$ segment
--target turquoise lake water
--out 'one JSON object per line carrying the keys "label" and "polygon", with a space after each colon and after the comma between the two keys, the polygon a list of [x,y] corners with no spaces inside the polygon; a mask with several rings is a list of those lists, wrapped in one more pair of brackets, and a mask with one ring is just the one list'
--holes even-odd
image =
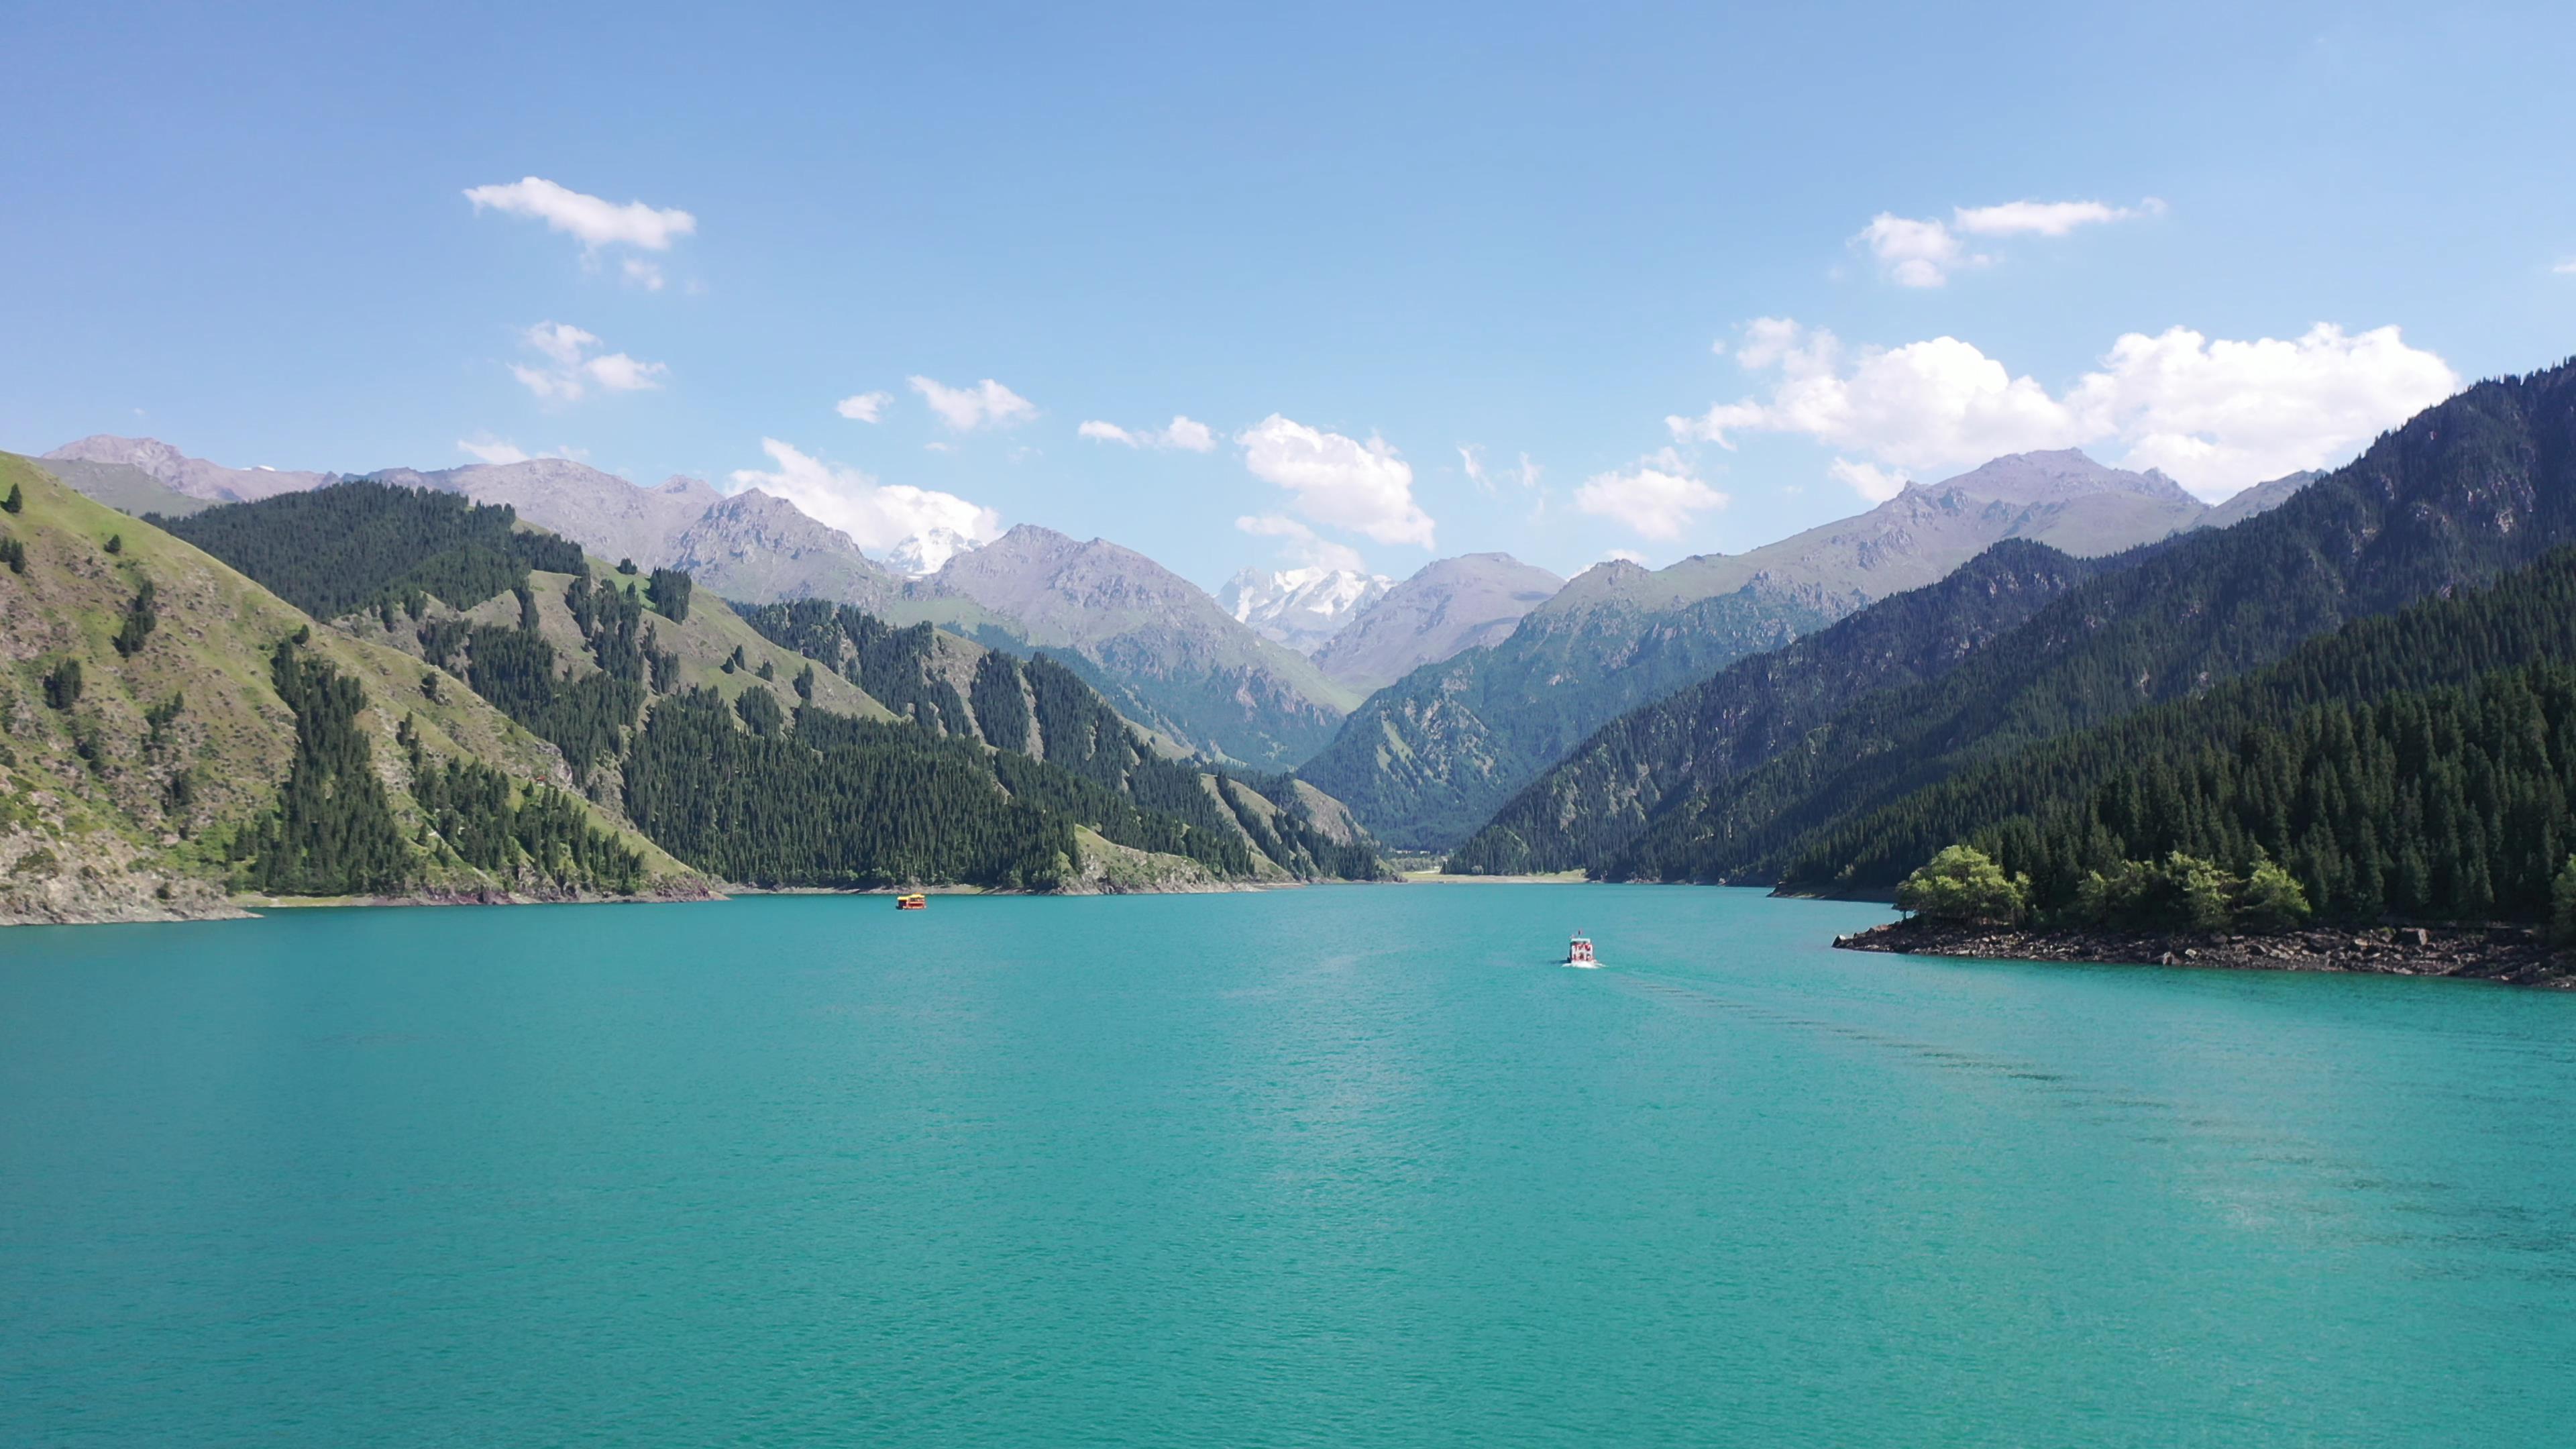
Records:
{"label": "turquoise lake water", "polygon": [[[0,1443],[12,1445],[2551,1445],[2576,1437],[2576,997],[2449,982],[1949,962],[1832,952],[1825,943],[1881,912],[1702,888],[1411,886],[1092,900],[942,898],[902,916],[884,898],[788,897],[689,906],[297,911],[250,922],[0,932]],[[1594,934],[1608,970],[1551,968],[1574,928]]]}

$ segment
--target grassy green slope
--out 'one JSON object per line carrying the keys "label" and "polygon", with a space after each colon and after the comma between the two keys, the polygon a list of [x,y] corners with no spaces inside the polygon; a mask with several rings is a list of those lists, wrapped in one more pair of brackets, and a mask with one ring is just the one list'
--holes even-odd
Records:
{"label": "grassy green slope", "polygon": [[[224,904],[222,849],[234,831],[270,807],[293,752],[294,722],[269,681],[270,649],[310,621],[286,602],[192,546],[71,490],[29,459],[0,453],[0,492],[23,490],[23,512],[0,516],[0,531],[26,549],[25,573],[0,572],[0,870],[0,919],[90,919],[212,912]],[[572,785],[558,754],[458,684],[426,699],[418,661],[332,629],[314,628],[311,648],[365,688],[374,759],[407,830],[418,824],[394,731],[407,714],[432,754],[476,759],[522,780]],[[113,644],[125,611],[145,578],[156,586],[159,624],[130,658]],[[645,855],[651,875],[681,877],[686,870],[606,810],[586,804],[596,823]],[[49,708],[42,681],[68,659],[79,662],[85,685],[71,709]],[[471,872],[448,872],[427,884],[466,890],[495,884]],[[181,700],[156,744],[146,712]]]}

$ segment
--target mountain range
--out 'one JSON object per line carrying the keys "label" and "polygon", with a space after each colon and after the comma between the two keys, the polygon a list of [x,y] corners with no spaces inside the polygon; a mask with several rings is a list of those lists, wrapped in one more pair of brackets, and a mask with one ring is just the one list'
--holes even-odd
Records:
{"label": "mountain range", "polygon": [[84,498],[33,461],[0,454],[0,608],[10,620],[0,695],[0,919],[69,919],[219,913],[239,895],[702,895],[709,880],[837,886],[945,881],[1030,890],[1170,889],[1380,873],[1373,847],[1336,802],[1287,777],[1206,770],[1131,725],[1067,668],[814,599],[836,630],[829,647],[790,648],[673,569],[627,571],[459,493],[354,480],[210,509],[157,526]]}
{"label": "mountain range", "polygon": [[[2547,631],[2502,632],[2542,603],[2496,612],[2438,610],[2403,652],[2422,663],[2379,676],[2343,663],[2347,684],[2323,684],[2291,662],[2333,631],[2511,577],[2576,539],[2576,364],[2528,377],[2481,383],[2382,437],[2356,461],[2245,520],[2102,561],[2001,608],[1978,585],[2013,560],[1996,551],[1941,586],[1879,603],[1808,643],[1809,657],[1758,660],[1606,727],[1512,803],[1459,854],[1462,870],[1512,869],[1543,860],[1618,879],[1773,881],[1800,891],[1884,890],[1942,846],[2073,801],[2155,754],[2122,721],[2163,719],[2245,676],[2268,678],[2279,699],[2369,704],[2387,689],[2468,682],[2471,672],[2558,657]],[[2379,808],[2327,781],[2314,805],[2279,798],[2280,823],[2320,809],[2315,861],[2352,861],[2353,811]],[[2189,750],[2235,751],[2244,726],[2289,727],[2290,714],[2280,707],[2256,719],[2220,712],[2177,737]],[[2134,834],[2142,844],[2200,828],[2133,793],[2112,815],[2166,823]],[[1831,672],[1830,688],[1758,681],[1802,665]],[[2349,902],[2355,885],[2320,863],[2316,890]],[[2378,821],[2383,843],[2429,827],[2424,819],[2396,816]],[[2264,824],[2272,849],[2301,844]],[[2503,837],[2462,853],[2491,858]],[[2179,775],[2154,789],[2187,794]],[[2082,863],[2053,856],[2060,875]]]}
{"label": "mountain range", "polygon": [[[1301,774],[1350,805],[1380,838],[1402,848],[1446,850],[1483,824],[1510,797],[1607,721],[1746,658],[1780,647],[1882,597],[1933,583],[1999,540],[2025,538],[2076,556],[2104,555],[2168,537],[2208,522],[2214,511],[2160,473],[2115,470],[2071,450],[2011,455],[1930,486],[1916,486],[1862,514],[1738,555],[1703,555],[1654,571],[1624,561],[1596,565],[1528,614],[1504,641],[1419,668],[1373,695]],[[2253,506],[2287,497],[2296,483],[2268,484]]]}
{"label": "mountain range", "polygon": [[[2067,452],[2012,456],[1746,555],[1696,557],[1658,571],[1612,562],[1570,583],[1499,553],[1439,560],[1398,584],[1349,570],[1246,571],[1217,600],[1134,551],[1026,525],[984,549],[926,540],[913,562],[941,561],[926,577],[903,578],[785,500],[754,490],[728,495],[689,477],[646,488],[570,459],[539,459],[438,470],[382,469],[362,476],[499,504],[603,557],[688,572],[704,589],[746,605],[806,598],[853,604],[899,622],[928,621],[1001,647],[1054,652],[1143,728],[1211,759],[1301,772],[1392,841],[1445,849],[1482,824],[1505,799],[1608,719],[1743,658],[1786,643],[1885,595],[1933,582],[1998,538],[2031,538],[2079,555],[2102,553],[2259,511],[2305,480],[2278,479],[2211,510],[2158,474],[2123,472]],[[63,448],[63,466],[139,505],[272,495],[345,475],[220,468],[153,440],[100,437]]]}

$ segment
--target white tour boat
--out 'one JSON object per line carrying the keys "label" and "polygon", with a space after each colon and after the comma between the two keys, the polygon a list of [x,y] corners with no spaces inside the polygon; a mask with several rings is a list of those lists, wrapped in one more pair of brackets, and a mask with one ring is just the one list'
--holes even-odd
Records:
{"label": "white tour boat", "polygon": [[1600,964],[1595,956],[1592,942],[1585,935],[1577,934],[1570,941],[1567,957],[1561,964],[1568,967],[1583,969],[1596,969]]}

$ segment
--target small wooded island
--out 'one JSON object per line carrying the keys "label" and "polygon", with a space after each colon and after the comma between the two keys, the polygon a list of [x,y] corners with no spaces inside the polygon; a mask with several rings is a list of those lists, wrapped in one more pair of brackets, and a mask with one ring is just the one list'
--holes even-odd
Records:
{"label": "small wooded island", "polygon": [[1907,878],[1896,894],[1905,919],[1835,939],[1841,949],[2053,962],[2361,972],[2456,977],[2576,990],[2576,857],[2566,862],[2549,883],[2547,922],[2408,925],[2320,923],[2298,878],[2260,854],[2245,873],[2174,850],[2159,862],[2123,861],[2108,871],[2086,871],[2065,899],[2048,899],[2025,873],[2008,874],[1994,858],[1972,846],[1953,844]]}

